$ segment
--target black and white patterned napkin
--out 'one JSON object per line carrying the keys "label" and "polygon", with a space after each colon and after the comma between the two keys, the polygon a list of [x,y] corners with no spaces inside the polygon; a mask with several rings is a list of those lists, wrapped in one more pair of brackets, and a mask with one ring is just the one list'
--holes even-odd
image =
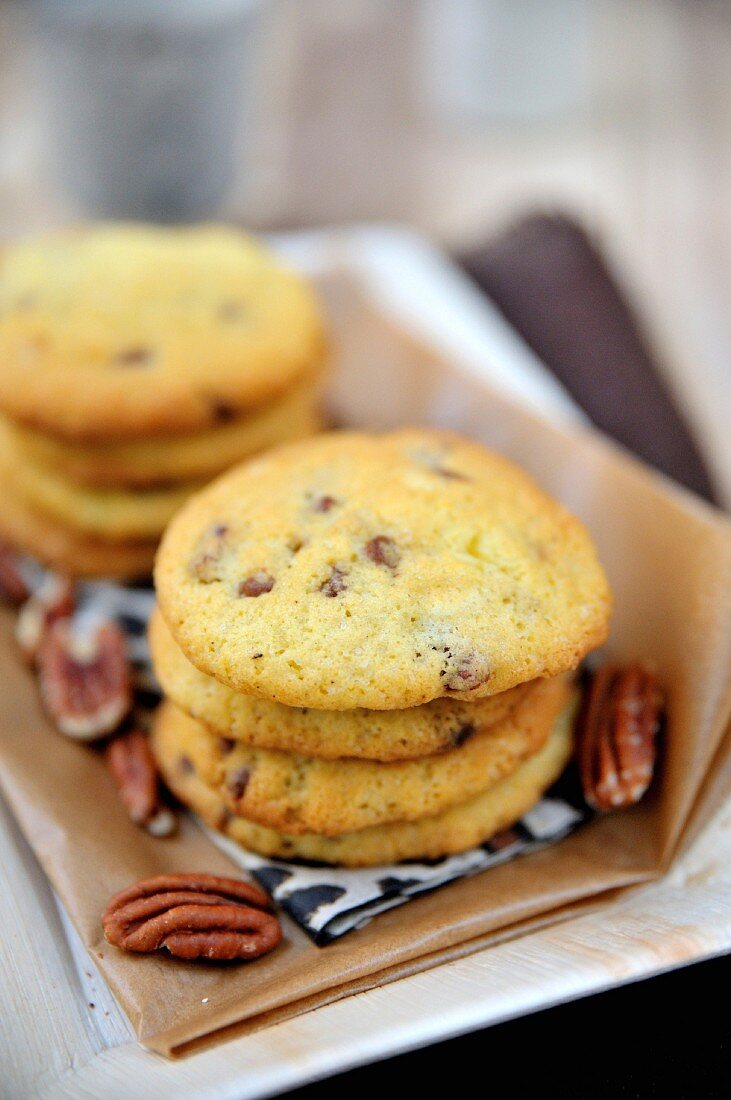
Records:
{"label": "black and white patterned napkin", "polygon": [[[208,835],[222,850],[254,876],[288,915],[321,947],[368,922],[374,916],[461,877],[468,876],[557,841],[570,833],[591,816],[577,788],[569,781],[562,781],[512,828],[471,851],[433,861],[399,863],[363,869],[342,869],[320,864],[266,859],[207,829]],[[127,633],[130,658],[134,666],[138,688],[139,706],[152,709],[159,699],[146,640],[147,622],[155,600],[151,588],[134,588],[108,582],[86,582],[80,587],[80,613],[115,618]]]}

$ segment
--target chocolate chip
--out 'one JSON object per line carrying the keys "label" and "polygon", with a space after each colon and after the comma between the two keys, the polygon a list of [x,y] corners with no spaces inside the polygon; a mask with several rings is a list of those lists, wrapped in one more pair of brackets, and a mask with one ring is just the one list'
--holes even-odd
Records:
{"label": "chocolate chip", "polygon": [[224,808],[219,815],[215,827],[219,830],[224,830],[233,818],[232,813],[226,808]]}
{"label": "chocolate chip", "polygon": [[327,513],[335,506],[339,503],[337,499],[328,495],[317,498],[313,503],[313,508],[316,512]]}
{"label": "chocolate chip", "polygon": [[233,775],[229,783],[229,789],[232,796],[238,802],[244,795],[251,777],[251,773],[249,769],[245,768],[241,768]]}
{"label": "chocolate chip", "polygon": [[476,653],[465,654],[453,656],[450,652],[447,657],[446,668],[439,674],[444,676],[447,690],[454,691],[466,691],[475,689],[488,681],[491,674],[491,669],[486,658]]}
{"label": "chocolate chip", "polygon": [[226,755],[233,751],[236,743],[235,740],[227,737],[219,737],[218,741],[219,749],[222,755]]}
{"label": "chocolate chip", "polygon": [[457,471],[442,467],[434,467],[434,472],[445,479],[466,482],[472,481],[472,479]]}
{"label": "chocolate chip", "polygon": [[464,724],[457,729],[451,732],[451,737],[454,747],[460,747],[476,733],[476,727],[470,722]]}
{"label": "chocolate chip", "polygon": [[258,570],[239,583],[238,592],[238,596],[256,597],[269,592],[273,589],[276,580],[267,572],[263,570]]}
{"label": "chocolate chip", "polygon": [[258,652],[253,654],[251,660],[255,660],[259,659],[263,657],[263,653],[262,652]]}
{"label": "chocolate chip", "polygon": [[346,590],[347,586],[345,582],[346,573],[334,565],[331,570],[330,576],[320,585],[320,590],[326,596],[331,597],[335,597]]}
{"label": "chocolate chip", "polygon": [[390,538],[386,536],[380,535],[370,540],[366,545],[365,551],[370,560],[377,564],[386,566],[391,569],[395,569],[400,561],[401,555],[396,543]]}
{"label": "chocolate chip", "polygon": [[181,755],[178,760],[178,765],[179,771],[183,774],[190,774],[194,772],[194,766],[190,758],[185,755]]}
{"label": "chocolate chip", "polygon": [[238,410],[228,403],[221,401],[213,401],[211,404],[211,410],[213,419],[216,423],[221,424],[229,423],[237,418],[238,414]]}
{"label": "chocolate chip", "polygon": [[140,346],[120,350],[114,357],[112,361],[115,366],[126,366],[135,367],[146,366],[150,364],[155,356],[151,348]]}

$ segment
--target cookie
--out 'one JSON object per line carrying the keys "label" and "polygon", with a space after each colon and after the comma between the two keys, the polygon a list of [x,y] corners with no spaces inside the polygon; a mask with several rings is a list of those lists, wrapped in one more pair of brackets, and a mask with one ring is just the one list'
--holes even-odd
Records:
{"label": "cookie", "polygon": [[168,527],[157,559],[155,575],[160,608],[177,642],[196,667],[236,690],[290,705],[326,709],[405,709],[441,697],[472,699],[499,693],[538,677],[551,677],[572,668],[606,637],[610,610],[609,586],[586,529],[517,467],[479,445],[449,433],[416,429],[387,434],[331,433],[273,451],[224,475],[190,500]]}
{"label": "cookie", "polygon": [[[327,760],[256,748],[208,732],[214,751],[201,778],[221,794],[227,806],[237,816],[291,835],[313,834],[332,836],[389,822],[414,820],[433,815],[478,795],[512,772],[525,759],[543,746],[560,711],[564,708],[571,693],[570,685],[560,679],[544,682],[506,720],[468,739],[464,744],[440,755],[389,763],[347,759]],[[180,712],[179,746],[181,759],[187,759],[188,736],[198,737],[199,731],[190,734],[189,718]]]}
{"label": "cookie", "polygon": [[202,817],[210,826],[223,832],[244,847],[267,857],[310,860],[353,867],[383,864],[404,860],[430,860],[470,849],[512,825],[537,803],[542,795],[562,773],[572,754],[573,703],[560,716],[543,748],[519,765],[512,773],[478,796],[441,813],[414,821],[379,825],[333,837],[310,834],[292,836],[249,822],[243,817],[232,815],[221,796],[200,777],[210,748],[210,739],[199,725],[193,723],[199,734],[189,746],[190,755],[183,764],[179,755],[179,725],[182,715],[169,703],[165,703],[157,714],[152,733],[152,746],[166,782],[178,798]]}
{"label": "cookie", "polygon": [[10,436],[0,422],[0,475],[7,486],[33,509],[56,523],[88,537],[101,541],[149,540],[159,538],[167,523],[193,492],[201,487],[201,482],[181,483],[163,488],[143,490],[93,489],[78,485],[52,470],[21,459],[14,450]]}
{"label": "cookie", "polygon": [[149,577],[158,541],[108,542],[87,537],[34,510],[6,486],[0,511],[0,537],[19,550],[32,556],[44,564],[73,577],[131,580]]}
{"label": "cookie", "polygon": [[284,269],[266,248],[237,230],[213,226],[173,228],[109,223],[70,233],[46,236],[5,247],[0,260],[0,411],[28,426],[70,439],[99,442],[191,433],[216,427],[280,395],[324,357],[324,336],[319,307],[310,288],[298,277]]}
{"label": "cookie", "polygon": [[248,745],[323,758],[353,757],[387,762],[431,755],[456,747],[472,736],[506,719],[542,681],[519,685],[501,694],[469,702],[451,698],[440,699],[402,711],[376,711],[356,708],[350,711],[329,711],[292,707],[236,692],[203,673],[188,661],[175,642],[157,608],[150,619],[149,638],[155,672],[165,694],[181,709],[223,737],[239,740]]}
{"label": "cookie", "polygon": [[305,382],[300,382],[275,400],[250,411],[248,415],[218,427],[188,435],[92,445],[63,440],[16,425],[5,418],[0,422],[9,433],[12,445],[19,458],[45,470],[57,471],[64,479],[94,488],[147,487],[188,480],[209,478],[239,461],[277,444],[306,437],[321,429],[319,377],[308,377]]}

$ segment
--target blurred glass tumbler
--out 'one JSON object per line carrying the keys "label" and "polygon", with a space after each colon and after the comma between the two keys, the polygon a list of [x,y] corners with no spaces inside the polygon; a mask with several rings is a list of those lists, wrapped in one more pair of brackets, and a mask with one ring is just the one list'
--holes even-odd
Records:
{"label": "blurred glass tumbler", "polygon": [[41,56],[49,150],[58,183],[87,215],[176,221],[204,217],[217,211],[235,177],[237,136],[242,124],[243,91],[254,10],[259,0],[36,0],[32,6]]}
{"label": "blurred glass tumbler", "polygon": [[588,84],[591,15],[596,7],[585,0],[425,0],[422,10],[424,77],[428,98],[437,111],[449,118],[478,124],[486,122],[527,122],[569,112],[582,104]]}

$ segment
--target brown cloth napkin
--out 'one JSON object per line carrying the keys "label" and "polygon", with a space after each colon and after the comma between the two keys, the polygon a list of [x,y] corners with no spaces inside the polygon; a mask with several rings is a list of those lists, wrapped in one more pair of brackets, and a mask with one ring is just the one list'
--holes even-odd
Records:
{"label": "brown cloth napkin", "polygon": [[563,214],[534,214],[517,223],[497,239],[463,257],[462,264],[598,427],[650,464],[710,501],[717,500],[708,472],[690,432],[663,381],[640,325],[596,247],[578,224]]}

